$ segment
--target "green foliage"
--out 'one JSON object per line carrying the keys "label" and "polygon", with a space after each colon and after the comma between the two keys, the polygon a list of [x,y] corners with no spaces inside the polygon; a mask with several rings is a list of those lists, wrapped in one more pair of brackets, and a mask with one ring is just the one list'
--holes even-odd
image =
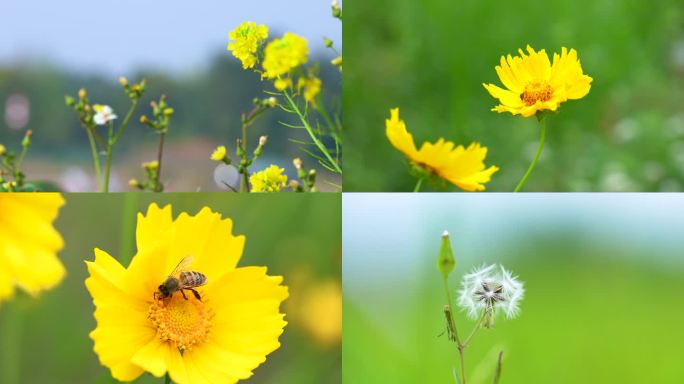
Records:
{"label": "green foliage", "polygon": [[419,2],[381,0],[373,2],[355,2],[348,4],[344,36],[349,64],[346,69],[344,99],[348,125],[345,137],[346,159],[345,191],[410,191],[416,181],[407,174],[402,154],[391,147],[384,135],[384,121],[392,107],[400,107],[402,115],[418,144],[444,137],[465,145],[476,140],[489,148],[487,163],[501,167],[486,188],[495,191],[512,191],[532,159],[539,135],[538,121],[489,111],[497,103],[482,86],[482,82],[499,83],[494,67],[502,55],[514,54],[527,44],[550,53],[560,51],[561,46],[577,49],[585,73],[594,78],[591,91],[584,99],[563,103],[559,114],[548,117],[548,141],[540,160],[524,190],[529,191],[681,190],[684,186],[684,162],[681,155],[684,143],[684,63],[681,52],[684,39],[684,10],[678,0],[660,0],[653,2],[605,0],[593,1],[566,0],[542,3],[530,0],[504,2],[432,0]]}

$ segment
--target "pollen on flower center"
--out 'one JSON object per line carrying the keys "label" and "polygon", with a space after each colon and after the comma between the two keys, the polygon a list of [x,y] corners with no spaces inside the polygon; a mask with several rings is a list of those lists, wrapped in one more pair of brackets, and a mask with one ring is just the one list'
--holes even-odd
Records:
{"label": "pollen on flower center", "polygon": [[528,83],[520,97],[526,106],[530,106],[534,105],[538,101],[546,102],[551,99],[553,92],[551,86],[547,82],[541,81],[533,81]]}
{"label": "pollen on flower center", "polygon": [[150,307],[148,314],[148,318],[152,321],[157,328],[157,334],[162,341],[169,341],[175,344],[176,347],[182,350],[191,349],[197,344],[204,342],[207,338],[212,328],[213,311],[204,303],[191,297],[187,300],[183,298],[181,294],[176,294],[167,300],[154,300]]}

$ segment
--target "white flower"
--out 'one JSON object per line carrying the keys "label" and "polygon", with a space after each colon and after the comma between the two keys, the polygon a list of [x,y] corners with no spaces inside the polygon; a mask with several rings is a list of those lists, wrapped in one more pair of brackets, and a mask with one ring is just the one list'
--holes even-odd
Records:
{"label": "white flower", "polygon": [[96,112],[94,116],[94,122],[98,125],[104,125],[118,117],[114,114],[112,108],[106,105],[100,105],[98,104],[93,106],[94,111]]}
{"label": "white flower", "polygon": [[503,311],[507,318],[514,318],[519,312],[519,304],[524,294],[523,284],[501,265],[493,264],[488,266],[483,266],[464,276],[458,300],[460,307],[467,311],[469,317],[475,319],[482,318],[484,327],[492,327],[494,318],[498,310]]}

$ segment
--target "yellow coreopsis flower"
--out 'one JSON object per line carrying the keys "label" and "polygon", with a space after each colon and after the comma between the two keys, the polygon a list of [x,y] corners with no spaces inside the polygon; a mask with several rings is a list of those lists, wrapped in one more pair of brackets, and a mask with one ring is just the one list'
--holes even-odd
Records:
{"label": "yellow coreopsis flower", "polygon": [[[233,383],[251,376],[254,369],[266,360],[267,355],[280,347],[279,338],[286,324],[279,308],[288,295],[288,288],[282,285],[282,277],[267,275],[266,267],[236,267],[244,249],[245,237],[232,235],[232,221],[205,207],[195,217],[182,212],[174,221],[171,206],[160,208],[152,203],[145,216],[139,213],[137,227],[137,252],[127,269],[105,251],[95,248],[95,260],[86,262],[90,276],[84,281],[94,301],[97,326],[89,335],[94,341],[94,349],[102,364],[110,369],[113,377],[122,381],[132,381],[147,371],[158,378],[168,373],[173,382],[180,384],[197,383]],[[173,286],[166,281],[170,274],[180,281],[205,281],[191,294],[161,288]],[[173,272],[179,264],[193,274],[177,274]],[[190,255],[194,262],[187,266]],[[164,290],[172,295],[160,295]]]}
{"label": "yellow coreopsis flower", "polygon": [[297,86],[298,91],[304,90],[303,96],[306,101],[310,103],[315,103],[317,95],[321,92],[322,81],[316,76],[311,75],[311,76],[299,78]]}
{"label": "yellow coreopsis flower", "polygon": [[251,192],[278,192],[287,185],[288,176],[282,173],[286,170],[275,165],[272,165],[267,168],[250,176],[249,180],[252,187]]}
{"label": "yellow coreopsis flower", "polygon": [[580,99],[589,93],[592,78],[584,74],[576,50],[562,47],[561,54],[554,53],[552,64],[545,50],[536,52],[528,44],[527,48],[528,56],[520,48],[518,56],[501,57],[500,66],[496,66],[496,71],[501,81],[507,89],[503,89],[493,84],[483,84],[489,93],[502,103],[491,110],[498,112],[509,112],[513,114],[528,117],[535,115],[539,111],[547,110],[556,111],[560,104],[568,100]]}
{"label": "yellow coreopsis flower", "polygon": [[264,59],[262,64],[264,71],[263,76],[270,79],[277,78],[288,73],[293,69],[307,62],[308,58],[308,45],[306,39],[293,33],[287,32],[282,38],[274,40],[268,43],[264,51]]}
{"label": "yellow coreopsis flower", "polygon": [[229,34],[230,41],[226,49],[231,51],[233,55],[241,61],[244,69],[253,68],[257,60],[256,53],[259,47],[268,37],[268,28],[264,25],[258,25],[254,22],[247,21],[241,24]]}
{"label": "yellow coreopsis flower", "polygon": [[61,235],[53,226],[53,222],[57,217],[60,207],[64,205],[64,200],[60,194],[52,193],[29,194],[25,193],[1,193],[0,198],[0,264],[0,302],[13,297],[16,287],[34,296],[59,284],[65,275],[65,269],[56,254],[65,246]]}
{"label": "yellow coreopsis flower", "polygon": [[386,120],[386,134],[391,144],[397,149],[406,155],[412,163],[419,166],[431,174],[435,174],[466,191],[485,191],[484,183],[489,182],[492,174],[499,170],[495,165],[485,169],[484,159],[486,158],[487,148],[482,146],[478,143],[472,143],[466,149],[461,145],[457,146],[452,142],[441,138],[435,143],[424,142],[419,150],[415,146],[412,135],[407,131],[404,121],[399,119],[399,108],[391,109],[391,118]]}

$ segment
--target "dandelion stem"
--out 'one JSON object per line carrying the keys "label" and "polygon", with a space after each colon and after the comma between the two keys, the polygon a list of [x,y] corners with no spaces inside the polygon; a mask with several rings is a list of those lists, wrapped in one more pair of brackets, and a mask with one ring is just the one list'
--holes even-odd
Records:
{"label": "dandelion stem", "polygon": [[91,127],[86,127],[86,132],[87,132],[91,148],[91,152],[93,159],[98,189],[99,190],[102,183],[102,179],[100,166],[99,161],[99,157],[95,140]]}
{"label": "dandelion stem", "polygon": [[329,152],[325,146],[314,132],[308,121],[287,91],[284,91],[283,94],[288,101],[290,107],[295,111],[310,137],[313,142],[319,150],[327,159],[331,168],[337,173],[341,175],[342,174],[342,170],[339,164],[334,160]]}
{"label": "dandelion stem", "polygon": [[513,192],[519,192],[523,187],[534,169],[537,162],[542,152],[545,140],[546,130],[546,118],[542,118],[540,121],[540,140],[538,148],[535,156],[527,171]]}
{"label": "dandelion stem", "polygon": [[463,343],[462,348],[465,349],[469,344],[471,340],[474,336],[481,328],[486,315],[486,311],[483,311],[483,314],[476,325],[468,336]]}
{"label": "dandelion stem", "polygon": [[499,351],[497,365],[493,382],[493,384],[498,384],[500,379],[502,367],[502,361],[503,351]]}
{"label": "dandelion stem", "polygon": [[461,370],[461,384],[466,384],[465,370],[464,353],[464,348],[460,340],[454,318],[453,314],[455,306],[453,303],[453,299],[449,289],[448,280],[446,277],[443,277],[443,281],[448,303],[449,308],[452,314],[451,319],[452,323],[452,327],[456,341],[459,354]]}
{"label": "dandelion stem", "polygon": [[424,178],[420,177],[422,178],[419,178],[417,183],[415,187],[414,188],[413,192],[419,192],[421,188]]}

